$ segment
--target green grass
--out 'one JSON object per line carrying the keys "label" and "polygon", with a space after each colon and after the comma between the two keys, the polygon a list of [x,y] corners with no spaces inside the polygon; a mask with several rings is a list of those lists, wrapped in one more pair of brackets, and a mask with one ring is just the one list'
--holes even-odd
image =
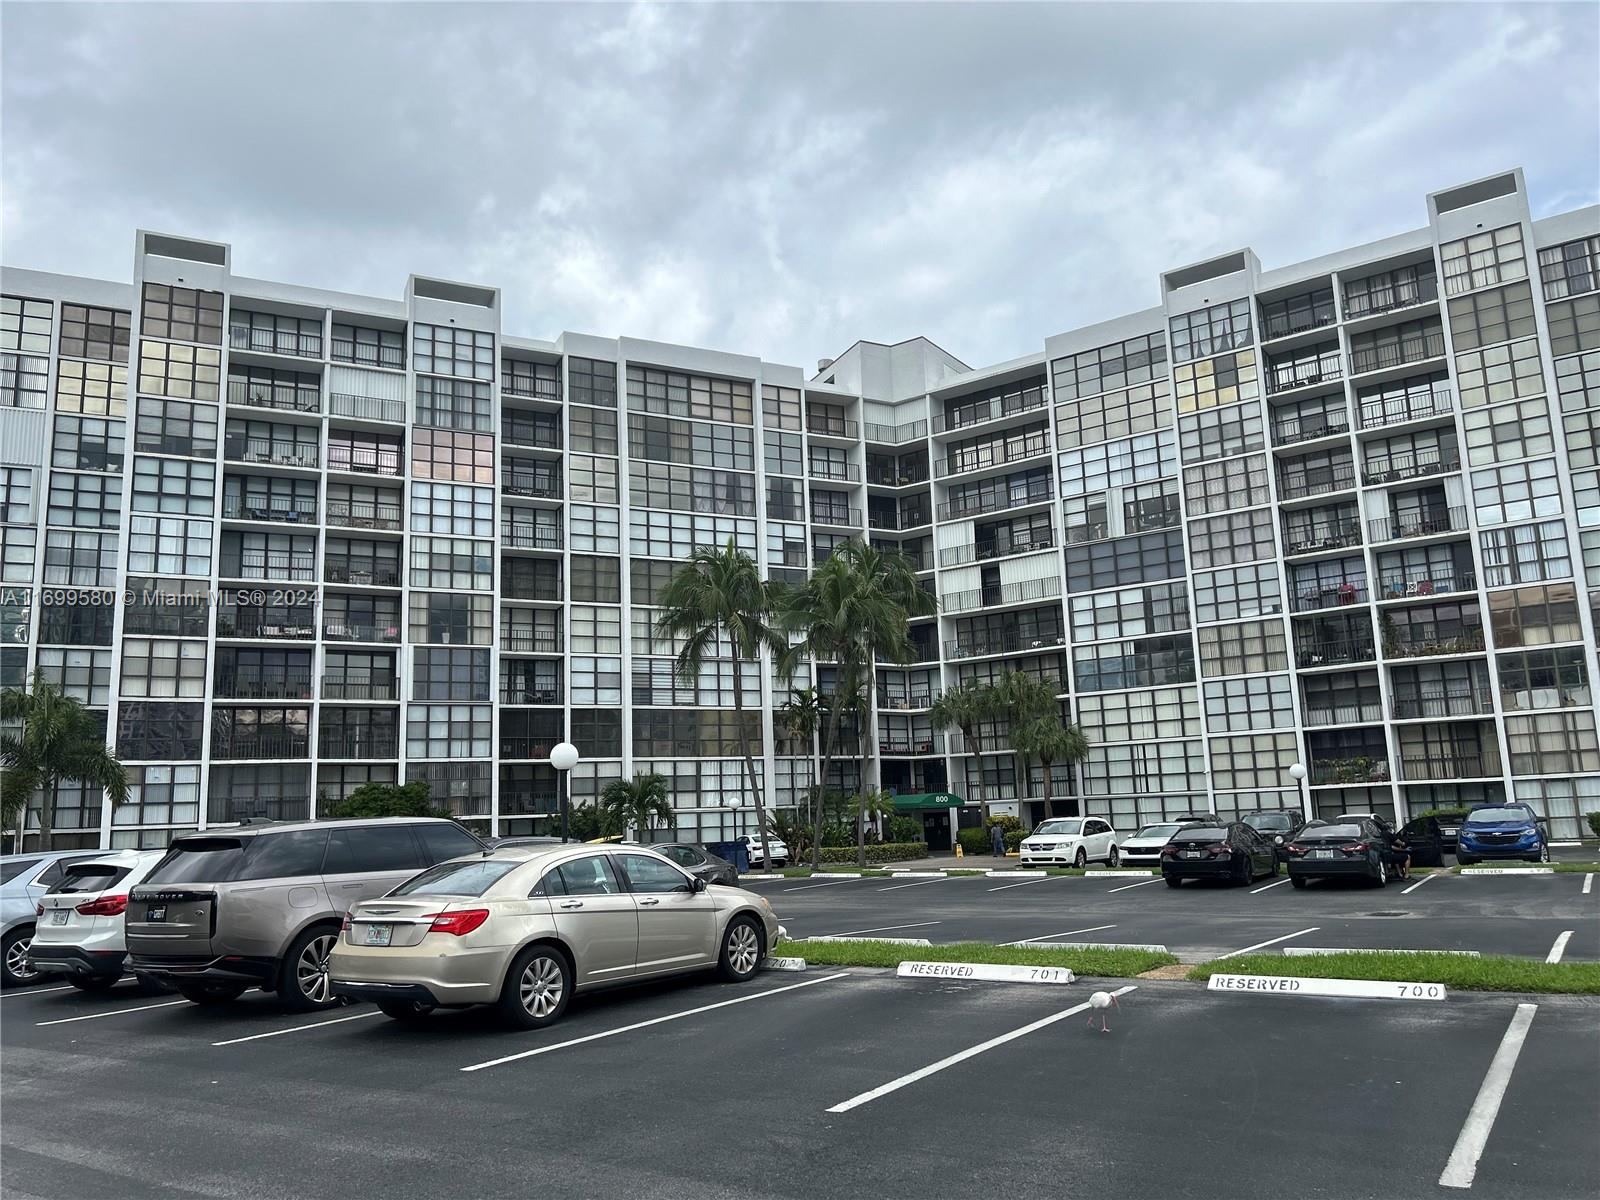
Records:
{"label": "green grass", "polygon": [[1069,968],[1079,975],[1099,977],[1133,977],[1153,968],[1177,963],[1175,955],[1150,951],[1114,949],[1001,946],[979,943],[961,943],[927,946],[909,946],[874,940],[842,942],[798,941],[785,939],[779,942],[773,953],[779,956],[799,956],[816,965],[894,967],[906,960],[1035,966],[1056,966]]}
{"label": "green grass", "polygon": [[1259,954],[1212,961],[1191,969],[1188,979],[1205,981],[1214,973],[1429,982],[1440,983],[1459,990],[1600,995],[1600,962],[1572,962],[1548,964],[1535,959],[1484,956],[1479,958],[1421,952],[1384,952],[1285,957],[1273,954]]}

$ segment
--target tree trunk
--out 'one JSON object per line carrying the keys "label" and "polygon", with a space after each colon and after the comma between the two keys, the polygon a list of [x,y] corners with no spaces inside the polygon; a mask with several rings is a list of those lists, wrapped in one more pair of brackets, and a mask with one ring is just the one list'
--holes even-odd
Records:
{"label": "tree trunk", "polygon": [[762,853],[762,871],[769,876],[772,868],[765,810],[761,789],[755,770],[749,732],[743,720],[744,709],[742,663],[736,658],[734,662],[735,670],[734,702],[739,728],[745,768],[754,800],[758,824],[758,832]]}
{"label": "tree trunk", "polygon": [[823,821],[823,792],[828,769],[831,765],[837,743],[839,730],[842,719],[842,695],[837,689],[830,703],[821,750],[822,756],[814,793],[814,815],[812,856],[814,869],[821,869],[820,846]]}
{"label": "tree trunk", "polygon": [[[48,851],[52,849],[52,839],[54,814],[58,797],[59,779],[52,775],[42,789],[38,846],[38,851]],[[25,829],[25,809],[24,811],[24,833]]]}
{"label": "tree trunk", "polygon": [[[973,725],[960,725],[966,748],[975,760],[980,752],[980,747],[977,739],[973,731]],[[981,820],[986,828],[991,815],[990,805],[988,799],[982,799],[980,803]],[[963,780],[963,789],[967,781]]]}
{"label": "tree trunk", "polygon": [[[875,658],[869,662],[866,690],[865,714],[872,726],[863,733],[874,752],[874,760],[880,764],[880,777],[874,784],[875,789],[881,785],[881,756],[876,754],[875,693],[876,664]],[[865,806],[866,784],[865,773],[863,770],[857,808],[857,861],[858,867],[864,869],[866,865],[865,838],[866,818]]]}
{"label": "tree trunk", "polygon": [[1047,819],[1054,816],[1052,804],[1052,794],[1051,763],[1041,760],[1043,783],[1043,797],[1045,805],[1045,815]]}

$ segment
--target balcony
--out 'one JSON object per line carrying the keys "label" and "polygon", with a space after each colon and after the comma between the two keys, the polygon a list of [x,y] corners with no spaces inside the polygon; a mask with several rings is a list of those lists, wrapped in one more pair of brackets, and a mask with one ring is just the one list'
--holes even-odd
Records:
{"label": "balcony", "polygon": [[876,695],[877,704],[880,709],[890,711],[907,711],[928,709],[932,706],[933,698],[932,690],[906,693],[898,695],[892,695],[880,688]]}
{"label": "balcony", "polygon": [[1361,544],[1360,521],[1354,517],[1329,521],[1320,521],[1292,527],[1284,531],[1284,554],[1289,555],[1308,554],[1340,549]]}
{"label": "balcony", "polygon": [[1380,600],[1398,600],[1475,591],[1477,586],[1474,573],[1468,572],[1451,573],[1436,571],[1387,574],[1379,578]]}
{"label": "balcony", "polygon": [[998,584],[972,590],[953,593],[943,598],[942,607],[946,613],[956,613],[1058,597],[1061,593],[1061,581],[1058,576],[1006,584]]}
{"label": "balcony", "polygon": [[322,699],[330,700],[390,701],[398,699],[398,687],[396,678],[375,678],[367,676],[324,675],[321,686]]}
{"label": "balcony", "polygon": [[1303,612],[1364,603],[1368,600],[1366,581],[1362,579],[1341,579],[1335,580],[1319,581],[1313,585],[1299,587],[1291,598],[1291,611]]}
{"label": "balcony", "polygon": [[813,413],[808,413],[806,420],[806,431],[815,435],[854,440],[858,439],[861,427],[856,420]]}
{"label": "balcony", "polygon": [[211,756],[213,760],[266,759],[273,760],[305,759],[309,757],[309,738],[305,731],[279,728],[240,732],[212,731]]}
{"label": "balcony", "polygon": [[278,385],[266,382],[230,377],[228,381],[227,398],[228,404],[302,413],[319,413],[321,408],[319,391],[292,385]]}
{"label": "balcony", "polygon": [[1386,641],[1384,646],[1385,656],[1389,658],[1403,658],[1436,657],[1483,652],[1486,644],[1483,628],[1463,628],[1450,634],[1436,633],[1429,637],[1407,638],[1396,637]]}
{"label": "balcony", "polygon": [[254,672],[219,675],[215,684],[215,694],[218,698],[239,699],[295,699],[310,700],[312,693],[312,677],[310,667],[270,672]]}
{"label": "balcony", "polygon": [[1267,377],[1267,393],[1271,395],[1319,384],[1339,381],[1345,377],[1341,352],[1336,347],[1313,358],[1297,359],[1279,363],[1269,363]]}
{"label": "balcony", "polygon": [[1382,707],[1377,703],[1355,703],[1342,705],[1320,706],[1307,705],[1304,710],[1306,726],[1357,725],[1377,724],[1383,720]]}
{"label": "balcony", "polygon": [[925,511],[897,512],[876,512],[869,509],[868,518],[869,528],[887,530],[907,530],[922,527],[931,523],[931,516]]}
{"label": "balcony", "polygon": [[328,470],[396,478],[402,474],[399,448],[376,448],[352,447],[330,442],[328,449]]}
{"label": "balcony", "polygon": [[903,487],[927,482],[930,476],[925,464],[912,468],[903,468],[885,469],[881,467],[875,468],[869,464],[866,474],[866,482],[874,486]]}
{"label": "balcony", "polygon": [[949,450],[944,458],[934,460],[934,475],[939,478],[1006,465],[1050,453],[1049,435],[1041,431],[1022,437],[1016,437],[982,445]]}
{"label": "balcony", "polygon": [[1450,415],[1454,410],[1453,392],[1448,388],[1436,387],[1426,393],[1412,393],[1375,400],[1363,400],[1360,405],[1360,425],[1363,430],[1402,424],[1415,421]]}
{"label": "balcony", "polygon": [[510,686],[502,685],[499,692],[500,703],[515,705],[558,705],[563,703],[560,686]]}
{"label": "balcony", "polygon": [[317,520],[316,501],[315,496],[236,495],[224,495],[220,516],[229,519],[304,524],[315,524]]}
{"label": "balcony", "polygon": [[522,629],[514,630],[502,629],[500,635],[500,650],[516,653],[561,653],[561,635],[558,629]]}
{"label": "balcony", "polygon": [[861,529],[862,513],[860,509],[850,508],[848,509],[833,509],[819,512],[814,510],[811,515],[811,524],[835,527],[847,527],[853,529]]}
{"label": "balcony", "polygon": [[301,333],[293,330],[276,330],[235,324],[230,326],[229,343],[230,349],[308,358],[322,358],[322,338],[320,334]]}
{"label": "balcony", "polygon": [[1428,275],[1414,280],[1395,283],[1352,296],[1346,291],[1344,318],[1349,321],[1375,316],[1432,302],[1438,299],[1437,276]]}
{"label": "balcony", "polygon": [[1005,511],[1016,508],[1053,500],[1053,486],[1047,481],[1042,484],[1003,493],[986,495],[949,501],[938,506],[939,520],[955,520],[992,512]]}
{"label": "balcony", "polygon": [[327,583],[361,586],[401,587],[401,570],[397,560],[360,556],[343,556],[335,558],[330,556],[324,564],[324,578]]}
{"label": "balcony", "polygon": [[842,482],[859,482],[861,475],[860,469],[855,463],[845,462],[837,462],[812,459],[809,464],[809,474],[810,478]]}
{"label": "balcony", "polygon": [[1440,475],[1458,471],[1462,465],[1457,452],[1444,452],[1437,449],[1402,453],[1367,459],[1363,466],[1364,482],[1369,486],[1394,483],[1406,480]]}
{"label": "balcony", "polygon": [[316,635],[314,613],[308,609],[301,612],[276,612],[253,609],[224,609],[217,611],[216,630],[218,638],[263,639],[313,639]]}
{"label": "balcony", "polygon": [[397,622],[384,624],[353,621],[331,620],[324,625],[323,635],[325,640],[332,641],[392,644],[400,642],[400,630]]}
{"label": "balcony", "polygon": [[554,573],[538,576],[504,572],[500,584],[501,599],[544,602],[559,602],[563,599],[560,576]]}
{"label": "balcony", "polygon": [[1330,296],[1324,296],[1326,303],[1279,314],[1262,314],[1262,341],[1269,341],[1328,327],[1334,324],[1336,318]]}
{"label": "balcony", "polygon": [[933,426],[934,432],[946,432],[981,424],[988,421],[1045,408],[1048,402],[1044,389],[1031,389],[957,407],[944,414],[935,415]]}
{"label": "balcony", "polygon": [[326,504],[326,523],[331,526],[390,531],[399,531],[403,529],[403,509],[399,503],[380,501],[360,501],[330,498]]}
{"label": "balcony", "polygon": [[1404,540],[1466,531],[1468,527],[1467,510],[1463,505],[1391,518],[1375,518],[1368,522],[1369,539],[1375,543]]}
{"label": "balcony", "polygon": [[1395,695],[1392,700],[1393,717],[1398,720],[1423,719],[1438,719],[1492,715],[1494,710],[1492,694],[1487,688],[1465,691],[1426,691],[1409,696]]}
{"label": "balcony", "polygon": [[864,426],[865,440],[876,444],[897,445],[925,438],[928,433],[928,422],[921,420],[893,426],[868,421]]}
{"label": "balcony", "polygon": [[559,526],[548,526],[533,524],[511,524],[502,522],[500,530],[501,543],[503,547],[521,549],[558,550],[562,548],[562,532]]}
{"label": "balcony", "polygon": [[547,760],[552,750],[563,739],[558,732],[546,736],[530,735],[526,736],[506,735],[502,734],[499,740],[499,758],[519,760],[524,759]]}
{"label": "balcony", "polygon": [[944,547],[940,551],[940,564],[944,567],[1051,549],[1055,547],[1054,537],[1050,533],[1031,538],[998,538],[957,546]]}
{"label": "balcony", "polygon": [[404,400],[359,395],[346,393],[330,393],[328,407],[329,415],[354,419],[403,424],[406,419],[406,406]]}
{"label": "balcony", "polygon": [[1352,489],[1356,486],[1356,475],[1353,463],[1342,463],[1332,467],[1303,472],[1282,472],[1278,478],[1279,500],[1292,500]]}
{"label": "balcony", "polygon": [[892,737],[879,736],[877,749],[880,754],[893,755],[924,755],[934,753],[939,740],[933,735],[919,736],[909,736],[896,735]]}
{"label": "balcony", "polygon": [[562,491],[562,485],[559,476],[544,474],[521,472],[503,472],[501,476],[501,493],[507,495],[551,499],[560,499]]}
{"label": "balcony", "polygon": [[1351,349],[1351,373],[1355,375],[1365,374],[1444,357],[1445,350],[1444,336],[1440,330],[1419,337],[1400,342]]}
{"label": "balcony", "polygon": [[1296,652],[1297,666],[1301,669],[1310,669],[1349,664],[1373,662],[1377,657],[1371,637],[1350,637],[1351,638],[1314,640],[1298,644]]}
{"label": "balcony", "polygon": [[315,469],[318,465],[319,457],[317,444],[269,438],[250,438],[231,435],[224,439],[224,457],[233,461]]}
{"label": "balcony", "polygon": [[1337,785],[1355,785],[1388,782],[1390,774],[1389,764],[1382,759],[1363,755],[1314,759],[1310,765],[1309,779],[1311,784],[1316,786]]}
{"label": "balcony", "polygon": [[1399,778],[1406,782],[1424,782],[1445,779],[1497,778],[1503,774],[1498,754],[1491,752],[1467,752],[1463,753],[1403,754],[1399,757]]}
{"label": "balcony", "polygon": [[502,413],[501,430],[502,439],[508,444],[545,449],[561,449],[561,439],[560,426],[554,423],[538,422],[521,419]]}
{"label": "balcony", "polygon": [[502,784],[499,795],[501,819],[516,817],[555,817],[559,815],[559,793],[553,789],[548,791],[522,788],[508,789]]}
{"label": "balcony", "polygon": [[310,581],[315,579],[316,556],[310,552],[247,550],[240,551],[236,562],[229,562],[225,554],[221,575],[226,578],[278,583],[286,581]]}
{"label": "balcony", "polygon": [[1348,413],[1343,411],[1326,413],[1313,417],[1302,417],[1288,418],[1274,423],[1272,427],[1272,440],[1274,445],[1281,447],[1349,433],[1351,426]]}
{"label": "balcony", "polygon": [[318,744],[319,758],[350,759],[378,759],[393,758],[398,755],[398,732],[392,728],[371,727],[367,728],[345,726],[320,729]]}
{"label": "balcony", "polygon": [[1008,633],[966,637],[947,640],[944,644],[945,656],[952,659],[986,656],[1032,650],[1052,651],[1065,646],[1066,638],[1064,634],[1049,636],[1036,636],[1024,637],[1017,633]]}

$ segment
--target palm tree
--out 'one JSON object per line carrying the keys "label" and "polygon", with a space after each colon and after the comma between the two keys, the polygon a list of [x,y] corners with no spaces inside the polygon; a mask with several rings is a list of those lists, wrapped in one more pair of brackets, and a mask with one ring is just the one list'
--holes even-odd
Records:
{"label": "palm tree", "polygon": [[878,788],[865,788],[855,797],[856,817],[858,825],[858,837],[864,838],[864,831],[868,822],[876,819],[893,815],[895,810],[893,797],[887,792]]}
{"label": "palm tree", "polygon": [[815,736],[825,723],[828,710],[826,699],[813,687],[791,689],[789,697],[777,710],[775,728],[780,725],[789,738],[803,743],[814,774],[817,768]]}
{"label": "palm tree", "polygon": [[[784,627],[803,636],[795,652],[837,664],[837,683],[829,697],[827,720],[824,725],[819,783],[825,783],[837,745],[839,728],[846,710],[875,688],[876,661],[906,662],[912,655],[908,618],[931,615],[938,608],[934,597],[923,588],[910,561],[898,552],[886,552],[853,538],[839,545],[801,586],[784,595]],[[858,862],[865,864],[864,825],[858,834]],[[820,846],[813,846],[814,865],[819,865]]]}
{"label": "palm tree", "polygon": [[601,795],[601,806],[625,834],[630,824],[647,837],[657,822],[670,827],[674,822],[674,813],[668,794],[666,779],[660,774],[653,772],[636,776],[631,781],[615,780],[606,786]]}
{"label": "palm tree", "polygon": [[97,721],[78,701],[63,692],[40,672],[35,675],[30,690],[8,689],[0,693],[0,721],[22,724],[20,731],[0,734],[0,766],[4,766],[4,778],[0,785],[0,816],[7,826],[21,817],[24,831],[26,807],[36,790],[41,796],[38,850],[51,850],[55,810],[61,782],[72,781],[105,791],[114,807],[127,801],[129,791],[124,768],[108,748]]}
{"label": "palm tree", "polygon": [[994,686],[994,717],[1005,720],[1010,745],[1017,757],[1016,768],[1019,800],[1025,796],[1028,782],[1028,755],[1022,751],[1017,742],[1017,733],[1035,721],[1053,722],[1060,726],[1060,708],[1054,687],[1040,678],[1022,671],[1008,670]]}
{"label": "palm tree", "polygon": [[1055,763],[1074,764],[1088,757],[1089,746],[1080,728],[1075,725],[1063,725],[1058,718],[1045,716],[1032,718],[1011,731],[1010,742],[1025,764],[1031,759],[1040,761],[1043,773],[1043,794],[1046,815],[1051,816],[1052,785],[1051,768]]}
{"label": "palm tree", "polygon": [[976,726],[991,715],[994,707],[993,686],[974,679],[965,679],[948,688],[934,701],[929,710],[930,723],[937,729],[946,730],[953,728],[959,729],[964,739],[964,748],[973,753],[977,752]]}
{"label": "palm tree", "polygon": [[770,872],[771,856],[767,851],[769,830],[760,777],[754,764],[752,731],[745,720],[744,663],[759,663],[764,652],[778,658],[788,651],[787,639],[772,625],[773,596],[754,559],[737,548],[732,537],[721,550],[698,546],[686,564],[676,572],[658,598],[663,610],[654,627],[658,637],[684,641],[675,661],[679,679],[687,686],[698,686],[703,661],[725,642],[734,659],[734,705],[743,760],[756,811],[764,871]]}

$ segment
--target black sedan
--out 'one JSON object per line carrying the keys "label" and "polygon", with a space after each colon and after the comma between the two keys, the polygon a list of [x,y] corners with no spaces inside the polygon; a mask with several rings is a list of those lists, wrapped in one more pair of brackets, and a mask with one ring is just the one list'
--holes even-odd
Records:
{"label": "black sedan", "polygon": [[1444,854],[1454,844],[1453,839],[1445,830],[1444,823],[1437,818],[1423,815],[1407,823],[1399,832],[1399,838],[1410,855],[1410,865],[1414,867],[1440,867],[1444,865]]}
{"label": "black sedan", "polygon": [[1176,887],[1188,878],[1213,878],[1246,885],[1261,876],[1277,876],[1278,862],[1274,846],[1243,821],[1208,825],[1199,824],[1181,827],[1162,850],[1162,874],[1168,887]]}
{"label": "black sedan", "polygon": [[1297,809],[1268,809],[1244,813],[1241,819],[1274,845],[1280,862],[1287,862],[1285,846],[1305,824],[1305,819]]}
{"label": "black sedan", "polygon": [[706,882],[738,887],[739,883],[738,874],[734,866],[723,859],[708,852],[701,846],[684,843],[666,843],[662,844],[651,844],[650,848],[659,852]]}
{"label": "black sedan", "polygon": [[1292,886],[1303,889],[1312,878],[1361,878],[1381,887],[1388,883],[1393,852],[1392,835],[1373,820],[1364,818],[1350,818],[1331,821],[1314,821],[1305,826],[1288,846],[1288,868]]}

